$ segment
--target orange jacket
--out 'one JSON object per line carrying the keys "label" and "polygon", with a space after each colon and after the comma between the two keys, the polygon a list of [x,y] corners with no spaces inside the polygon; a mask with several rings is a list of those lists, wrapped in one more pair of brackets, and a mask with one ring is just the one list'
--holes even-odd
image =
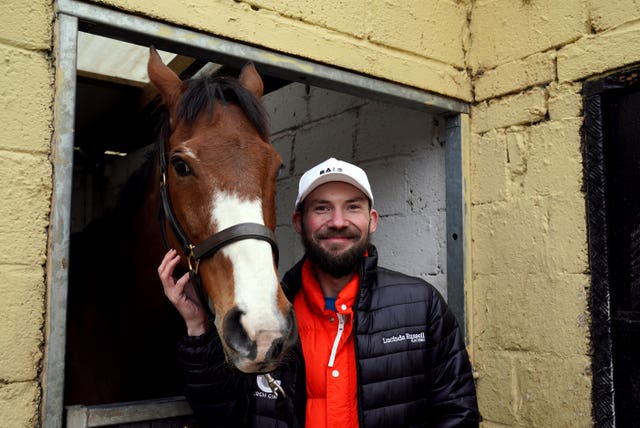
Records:
{"label": "orange jacket", "polygon": [[349,428],[358,426],[356,365],[353,335],[353,307],[358,289],[359,276],[355,275],[340,293],[336,300],[337,312],[325,309],[324,296],[307,260],[304,264],[302,272],[302,288],[293,301],[305,363],[307,399],[306,408],[306,428],[323,428],[332,427]]}

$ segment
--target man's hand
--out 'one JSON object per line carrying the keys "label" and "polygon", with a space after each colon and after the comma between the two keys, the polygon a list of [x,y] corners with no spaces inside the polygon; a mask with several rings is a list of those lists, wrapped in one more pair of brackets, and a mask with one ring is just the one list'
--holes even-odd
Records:
{"label": "man's hand", "polygon": [[180,257],[176,250],[171,249],[166,254],[158,268],[158,273],[163,286],[164,292],[167,297],[176,308],[185,321],[187,328],[187,332],[189,336],[196,336],[201,335],[207,332],[209,328],[206,312],[203,307],[198,297],[194,286],[189,277],[189,273],[184,274],[182,277],[176,280],[173,276],[174,270],[180,261]]}

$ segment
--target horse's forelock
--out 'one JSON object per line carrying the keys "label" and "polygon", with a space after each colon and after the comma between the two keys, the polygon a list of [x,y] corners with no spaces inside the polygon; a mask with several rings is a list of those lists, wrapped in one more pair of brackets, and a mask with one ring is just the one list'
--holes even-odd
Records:
{"label": "horse's forelock", "polygon": [[232,103],[238,105],[264,140],[268,141],[270,131],[268,125],[267,115],[261,103],[250,91],[245,88],[235,79],[224,77],[208,77],[191,79],[185,82],[186,89],[181,98],[176,113],[176,120],[192,124],[203,111],[212,115],[217,102],[228,104]]}

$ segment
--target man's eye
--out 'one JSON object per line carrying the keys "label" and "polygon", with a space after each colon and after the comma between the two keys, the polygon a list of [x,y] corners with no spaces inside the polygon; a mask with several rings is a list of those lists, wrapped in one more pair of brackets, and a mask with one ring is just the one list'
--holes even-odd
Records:
{"label": "man's eye", "polygon": [[171,160],[171,164],[178,175],[184,177],[192,174],[192,171],[190,167],[182,158],[178,157],[173,157]]}

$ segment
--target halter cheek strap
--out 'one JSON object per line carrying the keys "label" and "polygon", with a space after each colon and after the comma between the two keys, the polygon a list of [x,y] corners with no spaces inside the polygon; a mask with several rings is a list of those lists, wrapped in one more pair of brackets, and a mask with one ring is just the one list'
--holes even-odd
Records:
{"label": "halter cheek strap", "polygon": [[274,233],[268,228],[261,224],[255,223],[240,223],[223,230],[211,236],[200,243],[193,248],[193,255],[196,261],[213,254],[225,246],[239,240],[250,239],[264,240],[270,244],[274,255],[276,265],[278,265],[279,253]]}
{"label": "halter cheek strap", "polygon": [[[222,230],[210,236],[196,245],[192,244],[180,225],[174,213],[168,193],[168,187],[166,181],[166,173],[162,173],[163,179],[160,184],[161,198],[161,207],[160,216],[161,220],[167,219],[174,234],[179,241],[186,256],[187,254],[190,270],[198,271],[197,266],[201,259],[211,256],[224,247],[234,242],[247,239],[254,239],[266,241],[270,244],[277,266],[279,259],[279,252],[275,236],[272,230],[261,224],[257,223],[241,223]],[[163,224],[162,226],[165,243],[167,243],[166,232]]]}
{"label": "halter cheek strap", "polygon": [[218,251],[227,245],[240,240],[251,239],[263,240],[269,243],[277,266],[279,259],[279,252],[275,236],[272,230],[259,223],[243,223],[237,224],[212,235],[196,245],[192,243],[180,225],[175,215],[168,192],[167,172],[166,149],[164,141],[158,140],[158,154],[161,177],[160,186],[161,203],[159,217],[163,239],[169,249],[167,234],[165,226],[165,218],[168,223],[174,235],[179,241],[187,260],[191,279],[195,282],[199,296],[203,304],[207,301],[200,281],[198,268],[201,259],[213,256]]}

